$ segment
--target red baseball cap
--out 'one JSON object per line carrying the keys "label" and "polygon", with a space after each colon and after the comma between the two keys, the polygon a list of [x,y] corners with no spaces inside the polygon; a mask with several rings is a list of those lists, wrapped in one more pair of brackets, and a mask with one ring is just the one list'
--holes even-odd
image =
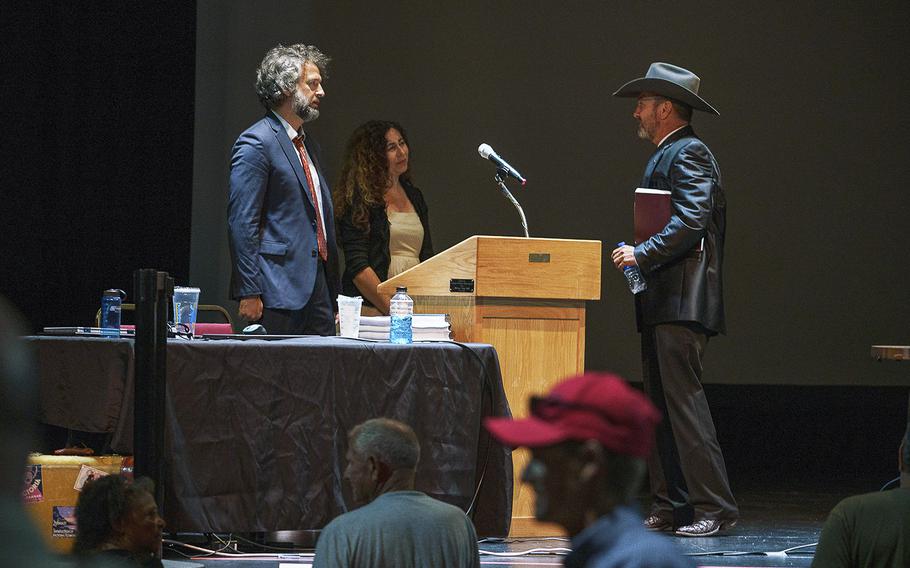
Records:
{"label": "red baseball cap", "polygon": [[592,439],[599,441],[605,448],[616,453],[646,458],[654,444],[654,430],[661,418],[659,412],[646,396],[615,375],[603,373],[587,373],[564,380],[555,386],[546,397],[531,397],[529,417],[517,420],[509,418],[487,418],[484,423],[495,439],[508,446],[543,447],[569,440],[582,441]]}

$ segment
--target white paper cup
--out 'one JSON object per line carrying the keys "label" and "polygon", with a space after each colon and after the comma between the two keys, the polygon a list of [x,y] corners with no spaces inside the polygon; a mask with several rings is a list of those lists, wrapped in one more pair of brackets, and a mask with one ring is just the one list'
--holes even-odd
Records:
{"label": "white paper cup", "polygon": [[344,337],[353,338],[359,337],[359,330],[361,317],[362,297],[350,297],[339,295],[337,299],[339,316],[340,336]]}

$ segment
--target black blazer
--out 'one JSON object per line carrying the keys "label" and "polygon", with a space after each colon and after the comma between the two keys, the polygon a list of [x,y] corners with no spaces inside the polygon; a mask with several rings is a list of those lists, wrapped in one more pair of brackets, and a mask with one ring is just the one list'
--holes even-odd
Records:
{"label": "black blazer", "polygon": [[[726,332],[722,275],[726,201],[722,187],[719,167],[708,147],[696,136],[691,126],[686,126],[662,143],[649,161],[642,182],[642,187],[671,191],[672,211],[670,221],[662,231],[636,246],[634,254],[647,284],[647,290],[635,296],[638,328],[669,322],[695,322],[704,328],[709,335]],[[703,238],[703,251],[696,250]]]}
{"label": "black blazer", "polygon": [[[345,259],[345,267],[342,279],[342,293],[349,296],[361,295],[353,281],[354,276],[367,267],[372,267],[381,281],[387,280],[391,254],[389,248],[390,231],[388,218],[384,205],[379,205],[371,208],[369,218],[369,233],[365,233],[353,224],[350,208],[337,223],[338,242],[343,251]],[[424,235],[419,256],[421,262],[433,256],[427,205],[419,189],[407,182],[401,183],[423,226]]]}

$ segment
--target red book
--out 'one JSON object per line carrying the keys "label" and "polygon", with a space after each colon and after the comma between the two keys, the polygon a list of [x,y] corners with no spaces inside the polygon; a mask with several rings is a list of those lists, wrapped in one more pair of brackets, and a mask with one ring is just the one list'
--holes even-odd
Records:
{"label": "red book", "polygon": [[671,191],[645,188],[636,188],[634,202],[634,236],[636,245],[645,241],[653,235],[662,231],[669,221],[671,213]]}
{"label": "red book", "polygon": [[[646,188],[637,188],[635,192],[634,205],[634,229],[635,245],[640,244],[655,234],[660,233],[669,222],[672,210],[671,199],[671,191]],[[702,241],[700,241],[694,250],[702,251]]]}

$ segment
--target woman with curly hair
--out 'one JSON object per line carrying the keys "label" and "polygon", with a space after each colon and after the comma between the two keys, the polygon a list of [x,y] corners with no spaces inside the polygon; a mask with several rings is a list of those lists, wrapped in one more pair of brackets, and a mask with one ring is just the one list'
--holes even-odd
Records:
{"label": "woman with curly hair", "polygon": [[152,494],[152,482],[146,478],[139,479],[132,483],[117,475],[108,475],[86,483],[83,487],[76,506],[77,534],[73,553],[84,559],[116,558],[127,562],[129,566],[145,568],[158,568],[163,565],[158,557],[161,547],[164,522],[160,516]]}
{"label": "woman with curly hair", "polygon": [[[390,298],[378,295],[377,286],[382,282],[433,256],[428,217],[428,210],[420,190],[412,184],[409,163],[409,150],[406,131],[397,122],[373,120],[363,124],[354,131],[348,143],[340,179],[333,192],[334,209],[337,219],[338,241],[345,254],[345,268],[342,279],[343,294],[351,296],[362,295],[366,306],[373,306],[380,314],[388,314]],[[363,313],[372,313],[368,307]]]}

